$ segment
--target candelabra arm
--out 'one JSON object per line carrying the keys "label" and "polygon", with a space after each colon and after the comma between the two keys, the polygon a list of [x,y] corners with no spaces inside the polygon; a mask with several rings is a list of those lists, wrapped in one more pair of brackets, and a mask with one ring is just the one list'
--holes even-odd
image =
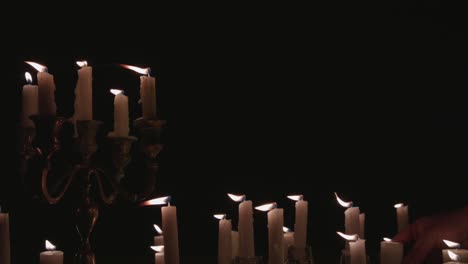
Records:
{"label": "candelabra arm", "polygon": [[47,179],[49,175],[49,169],[45,167],[42,171],[42,192],[44,196],[49,203],[50,204],[56,204],[61,200],[68,189],[70,185],[76,174],[80,168],[80,166],[75,166],[73,170],[72,170],[67,178],[67,181],[65,185],[62,190],[61,190],[57,196],[53,197],[50,193],[47,186]]}
{"label": "candelabra arm", "polygon": [[109,195],[107,195],[105,194],[102,182],[102,178],[106,177],[105,176],[105,174],[100,170],[95,170],[95,174],[96,176],[100,195],[103,202],[108,205],[112,204],[116,197],[117,191],[117,189],[114,183],[111,182],[112,193]]}

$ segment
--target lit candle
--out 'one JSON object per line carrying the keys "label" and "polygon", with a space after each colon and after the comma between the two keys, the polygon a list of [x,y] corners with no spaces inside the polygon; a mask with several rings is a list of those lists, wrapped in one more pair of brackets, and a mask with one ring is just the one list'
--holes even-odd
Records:
{"label": "lit candle", "polygon": [[143,206],[161,205],[168,204],[168,206],[164,206],[161,208],[162,216],[162,229],[164,236],[164,249],[165,263],[172,264],[179,264],[179,248],[178,237],[177,214],[177,208],[174,206],[170,205],[171,196],[167,196],[165,197],[157,198],[143,202],[142,205]]}
{"label": "lit candle", "polygon": [[148,76],[140,76],[140,98],[142,106],[142,117],[145,119],[156,119],[156,97],[155,78],[150,76],[151,68],[141,68],[133,66],[127,65],[120,65],[123,67],[132,70],[136,72]]}
{"label": "lit candle", "polygon": [[295,216],[294,237],[295,247],[300,248],[305,248],[307,241],[307,231],[308,209],[308,202],[303,199],[303,195],[291,195],[287,197],[292,200],[296,201],[295,206]]}
{"label": "lit candle", "polygon": [[0,263],[3,264],[10,264],[10,237],[9,218],[9,214],[7,213],[2,213],[1,206],[0,207]]}
{"label": "lit candle", "polygon": [[232,251],[232,258],[235,258],[239,256],[239,235],[238,231],[231,231],[231,235]]}
{"label": "lit candle", "polygon": [[25,77],[28,83],[28,84],[24,85],[22,91],[22,123],[23,127],[34,127],[34,123],[29,117],[33,115],[38,115],[38,85],[32,85],[32,77],[30,73],[26,72]]}
{"label": "lit candle", "polygon": [[164,246],[151,246],[151,250],[152,248],[155,252],[155,263],[158,264],[165,264]]}
{"label": "lit candle", "polygon": [[461,245],[459,243],[450,241],[448,240],[443,240],[443,241],[447,246],[450,249],[444,249],[442,250],[443,258],[443,262],[448,262],[455,259],[450,258],[449,251],[450,251],[458,256],[460,260],[459,261],[464,263],[468,263],[468,250],[466,249],[460,249]]}
{"label": "lit candle", "polygon": [[349,246],[350,264],[366,264],[367,260],[367,258],[365,246],[365,240],[359,238],[358,234],[348,235],[344,234],[340,232],[337,232],[340,236],[349,241]]}
{"label": "lit candle", "polygon": [[409,224],[408,215],[408,206],[406,206],[402,203],[398,203],[400,204],[395,204],[394,206],[396,209],[397,218],[398,232],[400,232],[405,229],[408,225]]}
{"label": "lit candle", "polygon": [[161,228],[157,225],[155,223],[154,227],[156,231],[159,234],[156,236],[154,236],[154,246],[160,246],[164,245],[164,241],[163,232]]}
{"label": "lit candle", "polygon": [[239,257],[247,258],[248,257],[254,257],[255,255],[254,243],[253,220],[253,210],[252,201],[246,199],[246,195],[239,195],[227,194],[233,201],[240,202],[239,207],[239,221],[238,225],[239,239]]}
{"label": "lit candle", "polygon": [[362,239],[366,238],[365,237],[365,213],[360,213],[359,216],[360,225],[360,229],[358,230],[360,230],[359,237]]}
{"label": "lit candle", "polygon": [[346,202],[342,200],[338,197],[337,193],[335,193],[336,198],[339,204],[344,207],[347,208],[344,213],[345,215],[345,233],[348,234],[360,234],[360,216],[359,218],[360,212],[359,207],[353,207],[353,202]]}
{"label": "lit candle", "polygon": [[449,262],[444,262],[444,264],[466,264],[466,262],[463,262],[462,257],[453,250],[447,250],[447,254],[449,259]]}
{"label": "lit candle", "polygon": [[64,254],[62,251],[57,251],[55,246],[47,240],[46,239],[45,243],[47,251],[40,253],[40,264],[63,264],[63,260]]}
{"label": "lit candle", "polygon": [[277,203],[271,203],[256,207],[255,209],[266,212],[268,212],[268,227],[269,249],[269,264],[283,264],[284,260],[284,247],[283,224],[283,209],[277,208]]}
{"label": "lit candle", "polygon": [[390,239],[386,238],[385,237],[381,243],[380,258],[380,264],[401,264],[403,257],[403,244],[396,242],[395,242]]}
{"label": "lit candle", "polygon": [[129,120],[128,101],[128,97],[124,95],[122,90],[111,89],[111,93],[115,94],[114,103],[114,130],[111,136],[122,137],[127,137],[129,134]]}
{"label": "lit candle", "polygon": [[56,116],[55,93],[55,89],[54,76],[47,72],[47,67],[34,62],[29,62],[25,62],[38,70],[37,76],[38,84],[38,106],[39,114],[45,116]]}
{"label": "lit candle", "polygon": [[295,241],[294,233],[295,235],[295,232],[291,232],[290,228],[284,227],[283,228],[284,236],[283,234],[284,242],[283,244],[284,248],[284,259],[286,260],[288,256],[288,253],[289,247],[294,245],[295,244],[294,239]]}
{"label": "lit candle", "polygon": [[219,221],[218,245],[218,264],[228,264],[232,263],[232,240],[231,236],[232,228],[231,220],[225,219],[226,215],[222,214],[218,214],[213,216],[221,221]]}
{"label": "lit candle", "polygon": [[75,90],[75,104],[74,102],[75,109],[74,118],[77,120],[93,120],[93,113],[92,108],[93,110],[92,99],[92,67],[88,66],[86,61],[77,61],[77,65],[82,68],[78,70],[78,79],[77,84]]}

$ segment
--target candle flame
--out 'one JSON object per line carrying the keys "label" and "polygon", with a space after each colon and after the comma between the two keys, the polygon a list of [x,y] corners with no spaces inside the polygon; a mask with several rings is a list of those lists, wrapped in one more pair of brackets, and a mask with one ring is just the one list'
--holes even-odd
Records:
{"label": "candle flame", "polygon": [[448,250],[448,255],[451,260],[456,261],[461,261],[461,257],[457,254],[450,250]]}
{"label": "candle flame", "polygon": [[287,227],[283,226],[283,231],[284,233],[291,232],[291,229]]}
{"label": "candle flame", "polygon": [[337,234],[341,236],[343,238],[349,241],[355,241],[359,239],[359,236],[356,234],[352,235],[348,235],[341,232],[337,232]]}
{"label": "candle flame", "polygon": [[144,75],[149,75],[150,73],[150,68],[142,68],[134,66],[123,64],[121,64],[121,67],[131,70]]}
{"label": "candle flame", "polygon": [[79,67],[81,67],[88,66],[88,65],[87,61],[78,61],[76,62]]}
{"label": "candle flame", "polygon": [[164,246],[151,246],[151,250],[152,249],[157,252],[160,253],[160,252],[164,252]]}
{"label": "candle flame", "polygon": [[350,202],[346,202],[341,199],[340,198],[337,194],[335,191],[335,193],[336,199],[340,205],[346,208],[352,207],[353,206],[353,202],[352,201]]}
{"label": "candle flame", "polygon": [[450,248],[460,248],[461,245],[458,243],[447,240],[443,240],[444,243]]}
{"label": "candle flame", "polygon": [[47,71],[47,67],[37,63],[28,61],[26,61],[24,62],[30,65],[38,71],[40,72],[44,72]]}
{"label": "candle flame", "polygon": [[52,243],[47,240],[45,240],[45,248],[50,251],[52,251],[56,249],[56,246],[52,244]]}
{"label": "candle flame", "polygon": [[272,203],[270,203],[255,207],[256,210],[262,211],[266,212],[276,208],[277,206],[278,205],[274,202]]}
{"label": "candle flame", "polygon": [[294,201],[302,201],[303,199],[303,195],[290,195],[286,197]]}
{"label": "candle flame", "polygon": [[158,225],[154,224],[154,227],[157,233],[161,235],[163,232],[162,230]]}
{"label": "candle flame", "polygon": [[32,77],[30,73],[29,72],[25,72],[25,77],[27,82],[30,84],[32,83]]}
{"label": "candle flame", "polygon": [[397,203],[399,204],[395,204],[394,207],[395,208],[400,208],[404,206],[404,204],[402,203]]}
{"label": "candle flame", "polygon": [[236,202],[240,202],[245,201],[246,197],[245,195],[241,195],[229,194],[228,192],[228,195],[232,200]]}
{"label": "candle flame", "polygon": [[123,93],[123,90],[115,89],[111,89],[110,92],[115,95],[117,95]]}
{"label": "candle flame", "polygon": [[217,219],[222,220],[226,218],[226,214],[216,214],[213,216]]}
{"label": "candle flame", "polygon": [[392,242],[392,239],[384,237],[383,240],[387,242]]}
{"label": "candle flame", "polygon": [[166,197],[157,198],[143,202],[141,205],[143,206],[160,205],[166,204],[170,202],[171,198],[170,196],[166,196]]}

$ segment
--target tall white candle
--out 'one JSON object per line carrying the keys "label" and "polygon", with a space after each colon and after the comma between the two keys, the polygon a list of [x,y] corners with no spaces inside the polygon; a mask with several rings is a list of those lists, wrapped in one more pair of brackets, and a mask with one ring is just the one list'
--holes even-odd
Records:
{"label": "tall white candle", "polygon": [[284,260],[284,243],[283,226],[284,220],[283,213],[283,209],[277,208],[276,203],[271,203],[256,207],[257,210],[264,211],[268,211],[268,227],[269,249],[269,264],[282,264]]}
{"label": "tall white candle", "polygon": [[360,212],[359,207],[353,207],[353,202],[346,202],[342,200],[338,197],[337,193],[335,193],[336,198],[339,204],[344,207],[347,208],[344,213],[345,215],[345,233],[349,235],[358,234],[359,236],[360,232],[360,216],[359,218]]}
{"label": "tall white candle", "polygon": [[75,111],[74,116],[76,120],[92,120],[93,118],[92,83],[92,67],[88,66],[86,61],[76,62],[82,68],[78,70],[78,77],[77,84],[75,90],[75,104],[74,102]]}
{"label": "tall white candle", "polygon": [[3,264],[10,264],[11,259],[10,258],[10,235],[9,218],[9,214],[7,213],[2,213],[1,210],[1,206],[0,209],[0,263]]}
{"label": "tall white candle", "polygon": [[164,250],[165,260],[167,264],[179,264],[179,248],[178,237],[177,214],[177,207],[169,205],[161,208],[162,214],[162,222],[164,238]]}
{"label": "tall white candle", "polygon": [[295,213],[294,240],[296,248],[305,248],[307,241],[307,231],[308,209],[308,202],[303,199],[303,195],[289,195],[288,198],[296,201],[295,206]]}
{"label": "tall white candle", "polygon": [[231,235],[232,251],[232,258],[235,258],[239,256],[239,233],[236,231],[231,231]]}
{"label": "tall white candle", "polygon": [[286,231],[283,236],[284,240],[283,246],[284,248],[284,259],[286,259],[288,255],[288,253],[289,247],[294,245],[294,232]]}
{"label": "tall white candle", "polygon": [[164,241],[163,232],[161,228],[157,225],[154,225],[154,227],[156,231],[158,234],[157,236],[154,236],[154,246],[162,246],[164,245]]}
{"label": "tall white candle", "polygon": [[146,76],[141,76],[140,79],[140,92],[142,107],[142,114],[143,118],[148,119],[156,119],[156,90],[155,79],[154,77]]}
{"label": "tall white candle", "polygon": [[253,212],[252,201],[246,199],[246,195],[239,195],[227,194],[233,201],[240,202],[239,207],[239,220],[238,224],[239,242],[239,257],[245,258],[248,257],[254,257],[255,255],[254,243],[253,220]]}
{"label": "tall white candle", "polygon": [[401,203],[399,203],[394,206],[396,209],[397,218],[398,232],[400,232],[405,229],[408,225],[409,224],[408,215],[408,207]]}
{"label": "tall white candle", "polygon": [[47,251],[40,253],[40,264],[63,264],[64,252],[55,250],[55,246],[50,243],[50,242],[46,240],[46,247]]}
{"label": "tall white candle", "polygon": [[351,242],[349,242],[351,264],[366,264],[367,260],[367,258],[365,246],[365,240],[361,239]]}
{"label": "tall white candle", "polygon": [[111,92],[115,95],[114,102],[114,127],[113,136],[122,137],[127,137],[129,134],[129,120],[128,101],[128,97],[124,95],[122,91],[115,89],[111,89]]}
{"label": "tall white candle", "polygon": [[359,237],[362,239],[366,238],[365,237],[365,213],[360,213],[359,215],[360,227],[359,232],[360,230],[359,234]]}
{"label": "tall white candle", "polygon": [[[228,220],[224,219],[225,215],[221,218],[219,222],[218,243],[218,263],[221,264],[230,264],[232,261],[232,240],[231,236],[232,228],[231,220]],[[215,217],[220,218],[215,215]]]}
{"label": "tall white candle", "polygon": [[403,244],[396,242],[390,240],[392,239],[384,238],[384,241],[381,242],[380,259],[380,264],[401,264],[403,257]]}
{"label": "tall white candle", "polygon": [[32,85],[32,76],[26,71],[25,76],[28,84],[23,86],[22,93],[22,127],[34,127],[34,123],[29,117],[33,115],[38,115],[38,85]]}

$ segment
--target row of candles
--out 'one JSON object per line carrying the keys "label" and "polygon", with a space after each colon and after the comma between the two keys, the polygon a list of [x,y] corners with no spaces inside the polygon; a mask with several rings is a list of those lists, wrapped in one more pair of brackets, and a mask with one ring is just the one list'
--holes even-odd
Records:
{"label": "row of candles", "polygon": [[[56,89],[53,75],[49,73],[46,66],[33,62],[25,61],[38,71],[37,76],[37,85],[32,85],[32,75],[26,71],[25,76],[28,84],[24,85],[22,91],[22,123],[23,127],[34,127],[33,123],[30,119],[31,116],[56,116],[55,91]],[[81,67],[78,71],[78,78],[75,90],[75,100],[74,104],[75,110],[73,117],[74,120],[93,120],[92,81],[92,67],[88,65],[86,61],[78,61],[77,65]],[[122,64],[121,66],[125,68],[136,72],[142,75],[140,78],[140,100],[142,107],[142,117],[146,119],[156,119],[156,83],[155,78],[150,76],[151,71],[150,68],[141,68]],[[114,127],[113,136],[124,137],[129,136],[129,120],[128,97],[124,95],[123,91],[118,89],[111,89],[110,92],[115,95],[114,102]]]}

